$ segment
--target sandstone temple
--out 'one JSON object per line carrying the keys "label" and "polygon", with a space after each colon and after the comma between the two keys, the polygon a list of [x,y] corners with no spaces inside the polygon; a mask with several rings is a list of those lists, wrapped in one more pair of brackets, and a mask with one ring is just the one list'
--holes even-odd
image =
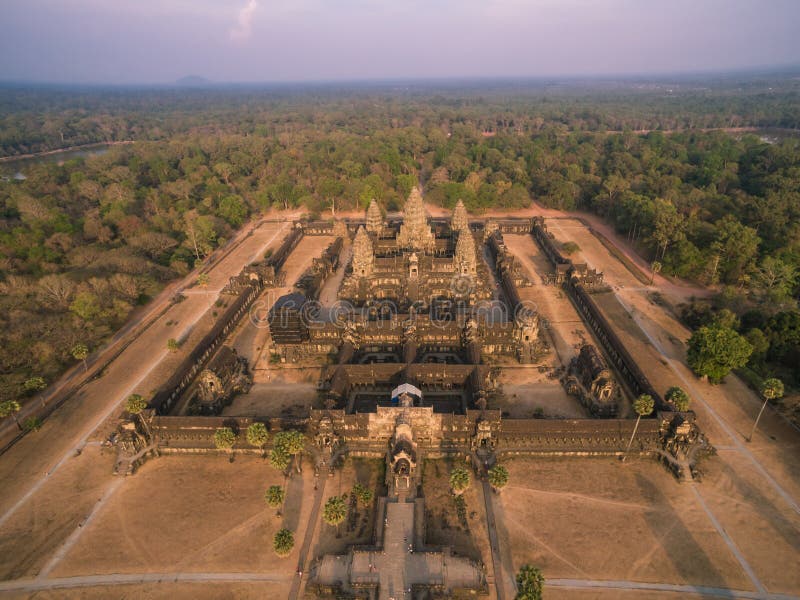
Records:
{"label": "sandstone temple", "polygon": [[[252,422],[263,421],[271,432],[296,428],[306,435],[306,452],[322,474],[349,456],[385,460],[385,479],[372,544],[321,558],[313,570],[314,584],[334,595],[342,590],[376,598],[392,598],[388,590],[429,589],[443,597],[487,586],[482,565],[427,544],[422,525],[425,499],[420,496],[420,464],[427,459],[459,460],[480,473],[498,460],[520,456],[621,456],[629,443],[632,452],[656,458],[680,478],[692,478],[697,460],[709,446],[690,412],[678,412],[653,387],[591,295],[604,284],[603,274],[563,257],[543,219],[471,219],[460,200],[449,218],[429,218],[419,189],[412,190],[399,215],[385,215],[374,200],[361,219],[297,222],[274,253],[233,276],[225,290],[226,308],[211,331],[149,401],[149,409],[124,421],[119,427],[117,473],[130,474],[147,458],[169,452],[214,452],[213,432],[224,425],[242,433]],[[593,337],[562,370],[560,380],[586,413],[581,419],[511,418],[493,404],[500,391],[498,377],[504,368],[533,368],[553,351],[537,307],[523,300],[520,290],[531,285],[559,285]],[[264,415],[236,416],[227,409],[235,397],[249,394],[252,365],[232,349],[231,339],[252,325],[253,307],[273,290],[280,290],[257,325],[265,330],[266,355],[275,366],[305,365],[318,371],[317,400],[302,416],[275,416],[264,403]],[[550,265],[536,282],[505,245],[504,234],[531,236]],[[297,281],[285,281],[285,264],[307,236],[327,236],[332,241]],[[635,429],[635,418],[620,418],[620,407],[642,393],[654,398],[656,410]],[[335,299],[321,292],[336,283]],[[243,445],[241,451],[262,451]]]}

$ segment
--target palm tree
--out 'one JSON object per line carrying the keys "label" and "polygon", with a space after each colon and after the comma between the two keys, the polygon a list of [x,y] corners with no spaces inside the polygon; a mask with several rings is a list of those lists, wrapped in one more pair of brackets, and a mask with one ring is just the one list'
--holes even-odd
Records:
{"label": "palm tree", "polygon": [[507,485],[509,478],[508,470],[503,466],[498,464],[488,470],[488,480],[493,489],[498,492]]}
{"label": "palm tree", "polygon": [[[39,376],[35,376],[30,378],[23,383],[23,388],[27,393],[32,395],[37,392],[40,392],[45,389],[47,386],[45,379]],[[43,407],[45,404],[44,397],[40,395],[40,401]]]}
{"label": "palm tree", "polygon": [[173,353],[178,351],[180,347],[180,343],[174,338],[170,338],[167,342],[167,347],[169,351]]}
{"label": "palm tree", "polygon": [[214,444],[217,449],[231,451],[236,441],[236,433],[229,427],[221,427],[216,430],[214,434]]}
{"label": "palm tree", "polygon": [[126,410],[131,414],[138,414],[147,408],[147,403],[141,395],[137,394],[131,394],[126,400]]}
{"label": "palm tree", "polygon": [[761,387],[761,396],[764,401],[756,419],[750,434],[746,439],[747,442],[750,442],[757,428],[759,421],[766,406],[769,401],[780,398],[784,395],[784,386],[781,380],[774,378],[769,378],[764,381]]}
{"label": "palm tree", "polygon": [[366,507],[371,503],[373,498],[373,491],[360,483],[356,483],[351,491],[361,505]]}
{"label": "palm tree", "polygon": [[516,577],[517,593],[514,600],[541,600],[544,582],[544,578],[539,569],[525,564],[520,570]]}
{"label": "palm tree", "polygon": [[649,394],[642,394],[633,402],[633,407],[638,416],[634,429],[626,449],[622,460],[624,461],[630,448],[642,417],[649,415],[653,412],[654,406],[654,400]]}
{"label": "palm tree", "polygon": [[661,271],[662,267],[661,263],[657,261],[653,261],[651,265],[651,277],[650,284],[648,285],[652,285],[654,280],[655,274]]}
{"label": "palm tree", "polygon": [[469,488],[471,481],[471,477],[469,471],[462,467],[456,467],[451,472],[449,481],[451,489],[455,495],[460,495]]}
{"label": "palm tree", "polygon": [[[301,453],[305,446],[305,437],[300,431],[294,430],[287,430],[276,433],[273,444],[273,454],[280,459],[280,454],[290,458],[295,457]],[[300,472],[300,464],[297,460],[297,471]],[[286,468],[285,464],[282,468]]]}
{"label": "palm tree", "polygon": [[285,491],[280,485],[272,485],[267,490],[265,494],[265,500],[268,506],[278,509],[278,514],[280,514],[280,508],[284,501],[285,497]]}
{"label": "palm tree", "polygon": [[206,273],[200,273],[197,278],[197,285],[202,288],[206,291],[206,295],[208,296],[208,288],[210,281],[210,276]]}
{"label": "palm tree", "polygon": [[89,353],[88,347],[83,342],[79,342],[72,346],[70,350],[71,355],[77,360],[81,360],[83,363],[85,372],[89,369],[86,360]]}
{"label": "palm tree", "polygon": [[337,527],[337,535],[338,533],[338,526],[345,520],[347,513],[347,508],[345,503],[344,496],[332,496],[325,502],[323,513],[323,518],[326,523],[334,527]]}
{"label": "palm tree", "polygon": [[269,438],[269,434],[264,423],[258,422],[252,424],[247,428],[246,435],[248,443],[263,450]]}
{"label": "palm tree", "polygon": [[16,413],[20,411],[21,407],[20,403],[15,400],[5,400],[0,402],[0,418],[4,418],[11,415],[15,423],[20,430],[23,430],[17,418]]}
{"label": "palm tree", "polygon": [[275,535],[273,539],[273,548],[277,556],[282,558],[288,556],[292,551],[294,544],[294,536],[292,531],[284,528],[279,530]]}
{"label": "palm tree", "polygon": [[665,395],[666,400],[675,406],[676,410],[683,413],[689,409],[690,401],[690,397],[681,387],[673,386],[668,389]]}
{"label": "palm tree", "polygon": [[278,447],[274,447],[270,453],[269,461],[271,465],[275,468],[280,471],[285,471],[289,464],[290,460],[290,456],[284,451]]}

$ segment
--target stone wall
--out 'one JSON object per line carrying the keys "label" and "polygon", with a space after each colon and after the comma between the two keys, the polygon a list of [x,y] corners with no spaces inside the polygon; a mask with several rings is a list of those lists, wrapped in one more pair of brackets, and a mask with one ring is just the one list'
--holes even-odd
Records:
{"label": "stone wall", "polygon": [[634,359],[623,345],[613,328],[577,277],[573,276],[574,269],[572,262],[562,256],[545,230],[543,222],[536,221],[533,228],[533,236],[548,258],[555,267],[567,265],[565,281],[563,285],[569,297],[583,319],[596,335],[606,354],[611,360],[617,371],[629,388],[633,395],[648,394],[652,396],[657,410],[670,410],[670,407],[655,390]]}
{"label": "stone wall", "polygon": [[162,385],[150,401],[149,406],[161,414],[166,414],[174,405],[176,401],[208,362],[227,336],[238,324],[245,315],[256,298],[261,294],[263,287],[260,281],[252,281],[235,299],[213,326],[211,330],[189,353],[165,384]]}

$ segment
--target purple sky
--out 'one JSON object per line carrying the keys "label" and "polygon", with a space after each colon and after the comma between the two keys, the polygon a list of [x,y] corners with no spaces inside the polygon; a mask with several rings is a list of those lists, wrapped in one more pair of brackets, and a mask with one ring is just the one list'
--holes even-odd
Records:
{"label": "purple sky", "polygon": [[0,0],[0,80],[131,83],[170,82],[192,73],[219,82],[247,82],[426,77],[477,77],[640,74],[720,70],[800,63],[800,0],[247,0]]}

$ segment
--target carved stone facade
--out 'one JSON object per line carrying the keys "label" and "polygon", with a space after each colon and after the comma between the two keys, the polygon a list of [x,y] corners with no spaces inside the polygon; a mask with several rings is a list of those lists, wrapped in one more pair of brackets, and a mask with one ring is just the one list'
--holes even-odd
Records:
{"label": "carved stone facade", "polygon": [[247,361],[237,355],[236,350],[228,346],[222,346],[214,357],[198,376],[194,389],[190,394],[188,414],[199,414],[212,415],[219,414],[237,393],[246,393],[252,384],[252,378],[248,372]]}
{"label": "carved stone facade", "polygon": [[601,355],[593,345],[586,344],[582,346],[578,355],[571,362],[565,383],[568,393],[577,396],[583,405],[587,407],[592,415],[598,417],[613,417],[617,415],[620,396],[620,391],[618,386]]}

